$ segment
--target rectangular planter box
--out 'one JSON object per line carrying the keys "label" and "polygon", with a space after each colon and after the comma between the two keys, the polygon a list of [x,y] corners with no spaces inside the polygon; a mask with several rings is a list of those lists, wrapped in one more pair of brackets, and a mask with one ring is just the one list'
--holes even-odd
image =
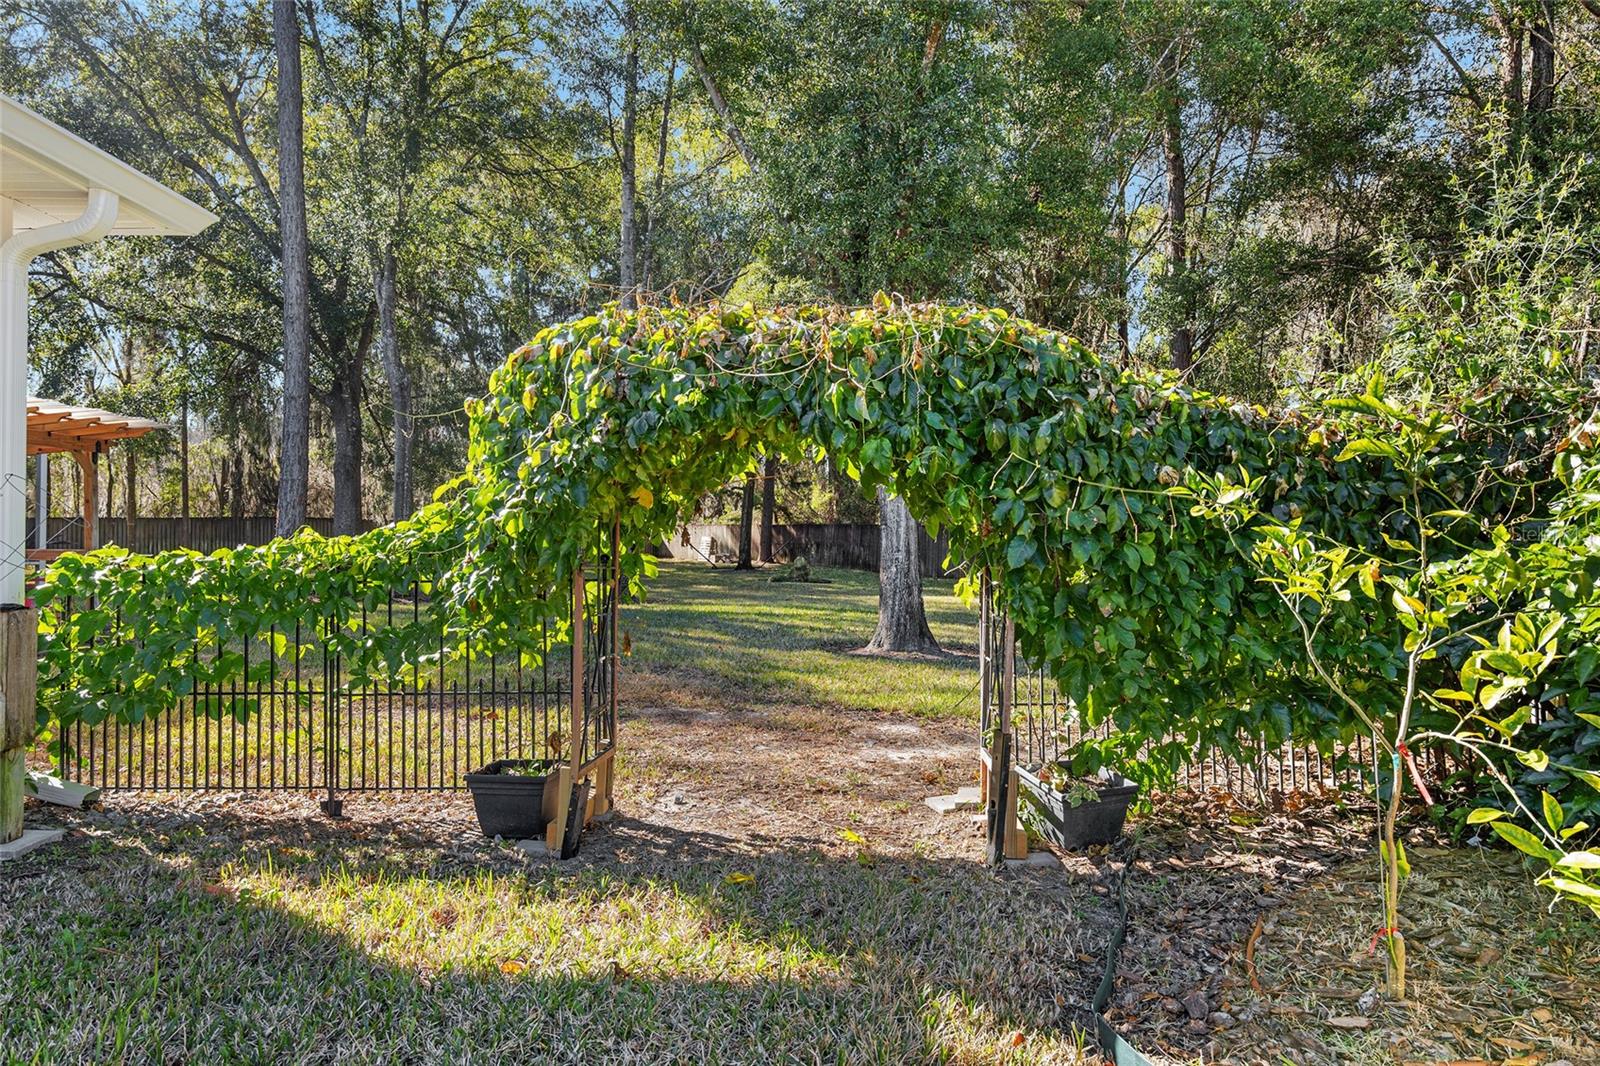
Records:
{"label": "rectangular planter box", "polygon": [[1018,775],[1023,794],[1040,816],[1038,828],[1045,837],[1062,848],[1076,850],[1093,845],[1110,844],[1122,835],[1128,809],[1139,790],[1139,786],[1119,776],[1099,786],[1099,800],[1084,802],[1075,807],[1068,804],[1066,794],[1061,790],[1040,780],[1035,771],[1019,766]]}
{"label": "rectangular planter box", "polygon": [[[541,837],[548,823],[543,801],[548,772],[553,767],[549,760],[503,759],[491,763],[479,770],[466,775],[467,788],[472,795],[478,820],[485,836],[491,838],[498,836],[508,840],[519,840]],[[534,769],[545,771],[536,775],[504,773],[508,769]]]}

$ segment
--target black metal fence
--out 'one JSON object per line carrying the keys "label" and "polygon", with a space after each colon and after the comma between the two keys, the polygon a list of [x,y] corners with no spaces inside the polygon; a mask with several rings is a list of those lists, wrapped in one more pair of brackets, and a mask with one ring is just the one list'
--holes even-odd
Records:
{"label": "black metal fence", "polygon": [[[425,605],[420,591],[414,588],[391,596],[382,608],[345,621],[313,617],[285,632],[273,628],[250,639],[196,648],[197,657],[237,654],[250,681],[218,687],[197,680],[172,711],[133,725],[107,720],[92,726],[74,722],[64,736],[72,751],[61,767],[66,778],[107,789],[190,790],[319,790],[331,800],[344,792],[453,790],[464,786],[464,774],[498,758],[554,757],[568,741],[571,703],[570,648],[553,640],[547,627],[537,635],[538,665],[528,667],[519,653],[452,658],[441,643],[426,669],[383,680],[354,678],[329,638],[330,626],[346,627],[344,637],[364,640],[381,628],[408,624]],[[69,601],[57,609],[69,614],[83,606]],[[79,654],[95,654],[93,643]]]}
{"label": "black metal fence", "polygon": [[[1074,708],[1042,665],[1029,663],[1016,643],[1009,619],[995,605],[993,590],[985,574],[980,587],[979,717],[987,759],[1000,750],[993,737],[1003,721],[1002,712],[1009,712],[1008,763],[1033,771],[1062,759],[1068,749],[1089,737],[1109,738],[1114,730],[1110,721],[1085,731]],[[1273,795],[1347,788],[1372,789],[1379,757],[1374,741],[1357,736],[1353,744],[1325,754],[1312,744],[1291,744],[1233,759],[1212,748],[1201,758],[1189,758],[1178,773],[1177,787],[1198,790],[1218,789],[1263,801]]]}
{"label": "black metal fence", "polygon": [[[881,536],[879,525],[866,523],[805,523],[775,525],[773,558],[778,562],[786,562],[803,555],[812,565],[876,571],[879,567]],[[733,563],[737,559],[740,531],[737,525],[695,523],[685,526],[676,537],[656,548],[657,557],[716,563]],[[918,527],[918,560],[923,577],[950,576],[958,571],[947,571],[942,564],[949,552],[949,533],[942,531],[937,539]],[[759,523],[752,532],[753,553],[759,558],[762,549]]]}
{"label": "black metal fence", "polygon": [[[1194,790],[1218,789],[1261,800],[1271,795],[1345,788],[1372,788],[1377,755],[1373,743],[1358,736],[1351,746],[1326,755],[1311,744],[1289,745],[1253,754],[1247,761],[1231,759],[1213,749],[1200,759],[1190,759],[1180,773],[1179,785]],[[1031,769],[1058,761],[1066,749],[1088,737],[1110,738],[1113,726],[1108,721],[1093,730],[1084,730],[1071,706],[1045,669],[1024,664],[1018,652],[1013,713],[1016,735],[1016,762]]]}

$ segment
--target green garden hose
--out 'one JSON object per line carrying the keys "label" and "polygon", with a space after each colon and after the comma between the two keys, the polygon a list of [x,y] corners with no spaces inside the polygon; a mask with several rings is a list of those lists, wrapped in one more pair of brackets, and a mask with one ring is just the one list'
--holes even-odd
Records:
{"label": "green garden hose", "polygon": [[1103,1014],[1114,990],[1119,952],[1124,942],[1128,928],[1129,914],[1126,896],[1127,883],[1135,865],[1136,849],[1125,862],[1120,876],[1117,893],[1118,923],[1107,948],[1103,975],[1091,1005],[1095,1015],[1096,1038],[1107,1060],[1115,1066],[1155,1066],[1116,1031]]}

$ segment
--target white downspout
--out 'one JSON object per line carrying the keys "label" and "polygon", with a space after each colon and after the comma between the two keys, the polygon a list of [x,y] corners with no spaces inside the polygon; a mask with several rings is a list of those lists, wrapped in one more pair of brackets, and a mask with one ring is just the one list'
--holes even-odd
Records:
{"label": "white downspout", "polygon": [[0,361],[0,605],[24,602],[24,580],[26,509],[29,486],[26,459],[26,401],[28,365],[28,271],[34,258],[47,252],[91,242],[109,233],[117,221],[120,197],[104,189],[90,189],[85,210],[77,219],[12,234],[0,246]]}

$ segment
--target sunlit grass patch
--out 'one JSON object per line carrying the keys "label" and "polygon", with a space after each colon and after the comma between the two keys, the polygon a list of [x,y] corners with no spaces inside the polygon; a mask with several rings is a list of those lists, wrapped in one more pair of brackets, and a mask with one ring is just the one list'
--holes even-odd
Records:
{"label": "sunlit grass patch", "polygon": [[1084,947],[1082,918],[1068,901],[964,862],[876,857],[866,863],[848,846],[787,854],[752,851],[707,837],[684,841],[647,826],[617,830],[638,861],[572,866],[508,861],[511,850],[486,852],[494,861],[460,862],[432,849],[348,837],[279,847],[238,846],[213,824],[205,834],[116,831],[70,845],[66,863],[31,865],[26,879],[0,886],[7,974],[0,1056],[51,1061],[463,1061],[501,1052],[523,1061],[752,1062],[1075,1062],[1079,974],[1063,965]]}
{"label": "sunlit grass patch", "polygon": [[715,914],[724,893],[715,885],[704,886],[705,896],[687,892],[680,885],[602,878],[531,880],[520,874],[479,873],[450,881],[380,872],[370,877],[341,866],[312,883],[266,866],[228,878],[244,900],[257,900],[350,943],[379,960],[421,971],[482,977],[500,974],[522,977],[634,978],[695,976],[735,982],[765,978],[823,980],[843,973],[843,959],[810,944],[790,925],[759,933],[737,921],[725,922]]}

